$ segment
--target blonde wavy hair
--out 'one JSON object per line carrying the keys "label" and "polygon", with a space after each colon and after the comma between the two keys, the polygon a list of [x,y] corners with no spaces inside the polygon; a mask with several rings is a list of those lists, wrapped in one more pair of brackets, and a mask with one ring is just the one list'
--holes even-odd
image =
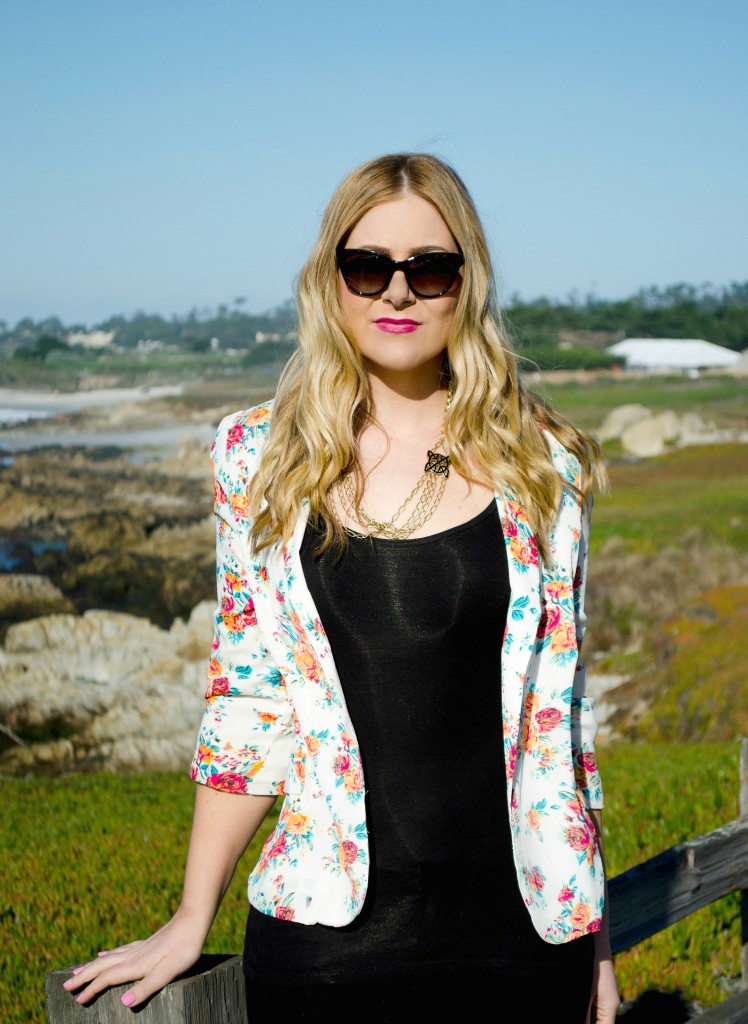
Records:
{"label": "blonde wavy hair", "polygon": [[340,183],[324,211],[319,236],[297,280],[298,347],[285,366],[279,381],[267,440],[249,491],[252,549],[257,552],[279,541],[289,541],[304,498],[309,498],[311,521],[325,525],[318,554],[335,544],[342,551],[347,537],[333,511],[330,490],[343,474],[354,471],[359,499],[364,485],[356,463],[357,437],[370,415],[370,391],[366,368],[342,311],[335,252],[361,217],[377,205],[410,192],[430,202],[440,213],[464,255],[463,277],[441,368],[454,393],[443,427],[452,465],[457,472],[493,488],[508,491],[525,506],[542,558],[549,557],[549,534],[558,509],[563,486],[542,431],[546,428],[579,459],[582,470],[577,496],[582,503],[588,500],[594,477],[602,488],[607,483],[597,443],[523,385],[498,305],[487,244],[477,211],[464,183],[451,166],[430,153],[397,153],[374,158],[355,169]]}

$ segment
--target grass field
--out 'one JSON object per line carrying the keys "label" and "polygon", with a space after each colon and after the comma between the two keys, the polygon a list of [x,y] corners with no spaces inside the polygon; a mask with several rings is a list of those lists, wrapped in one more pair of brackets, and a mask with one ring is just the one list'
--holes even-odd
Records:
{"label": "grass field", "polygon": [[691,411],[698,413],[706,421],[714,421],[718,427],[727,427],[740,423],[747,425],[746,399],[748,395],[748,379],[725,376],[706,376],[694,379],[681,376],[657,376],[628,378],[624,375],[619,377],[603,376],[591,378],[584,382],[553,383],[545,380],[539,385],[531,384],[532,388],[581,426],[591,430],[597,427],[612,408],[618,405],[634,403],[644,405],[657,413],[668,408],[680,413]]}
{"label": "grass field", "polygon": [[[0,913],[4,922],[0,961],[0,1000],[5,1024],[44,1021],[44,976],[47,971],[94,958],[98,950],[146,936],[161,925],[178,906],[195,786],[187,778],[171,775],[112,776],[104,774],[53,779],[4,779],[6,812],[0,847],[5,875]],[[600,752],[606,791],[606,850],[611,877],[671,845],[723,824],[738,814],[738,747],[737,743],[700,745],[617,745]],[[717,903],[618,957],[617,968],[624,999],[630,1004],[651,991],[681,993],[684,1002],[708,1006],[723,1000],[739,972],[739,905],[736,896]],[[206,952],[241,953],[246,915],[245,880],[271,822],[243,858],[206,944]]]}

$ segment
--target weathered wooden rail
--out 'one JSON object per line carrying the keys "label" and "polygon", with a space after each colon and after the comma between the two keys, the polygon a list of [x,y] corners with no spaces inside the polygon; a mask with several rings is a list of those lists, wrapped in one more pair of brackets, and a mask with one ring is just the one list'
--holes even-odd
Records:
{"label": "weathered wooden rail", "polygon": [[[742,892],[741,991],[695,1018],[698,1024],[748,1024],[748,739],[741,740],[740,777],[740,818],[711,832],[671,848],[609,880],[609,896],[611,911],[611,943],[614,954],[625,950],[718,899],[737,891]],[[248,1024],[245,1007],[241,956],[204,955],[190,971],[155,995],[147,1005],[137,1010],[138,1024]],[[131,984],[109,989],[87,1007],[79,1005],[61,985],[73,968],[65,967],[46,974],[48,1024],[132,1024],[133,1012],[122,1005],[119,998]]]}

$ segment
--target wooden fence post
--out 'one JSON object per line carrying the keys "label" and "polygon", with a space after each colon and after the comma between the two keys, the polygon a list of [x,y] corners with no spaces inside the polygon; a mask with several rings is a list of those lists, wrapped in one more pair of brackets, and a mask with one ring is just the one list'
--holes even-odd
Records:
{"label": "wooden fence post", "polygon": [[56,1024],[131,1024],[135,1021],[139,1024],[247,1024],[242,957],[233,955],[204,954],[190,971],[154,995],[149,1002],[133,1011],[123,1006],[119,998],[133,983],[109,988],[85,1006],[77,1003],[73,995],[62,988],[62,984],[72,973],[71,966],[46,973],[45,983],[48,1023]]}
{"label": "wooden fence post", "polygon": [[[740,971],[743,988],[748,988],[748,889],[744,889],[740,895],[740,920],[741,924],[740,937]],[[741,739],[740,744],[740,816],[748,819],[748,739]]]}

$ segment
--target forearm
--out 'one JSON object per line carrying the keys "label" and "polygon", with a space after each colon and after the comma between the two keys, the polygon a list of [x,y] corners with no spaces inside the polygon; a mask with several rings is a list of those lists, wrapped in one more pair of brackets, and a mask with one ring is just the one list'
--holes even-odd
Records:
{"label": "forearm", "polygon": [[202,785],[197,785],[192,829],[187,858],[183,896],[176,916],[188,920],[203,945],[238,862],[275,801],[275,796],[238,794],[227,793]]}

